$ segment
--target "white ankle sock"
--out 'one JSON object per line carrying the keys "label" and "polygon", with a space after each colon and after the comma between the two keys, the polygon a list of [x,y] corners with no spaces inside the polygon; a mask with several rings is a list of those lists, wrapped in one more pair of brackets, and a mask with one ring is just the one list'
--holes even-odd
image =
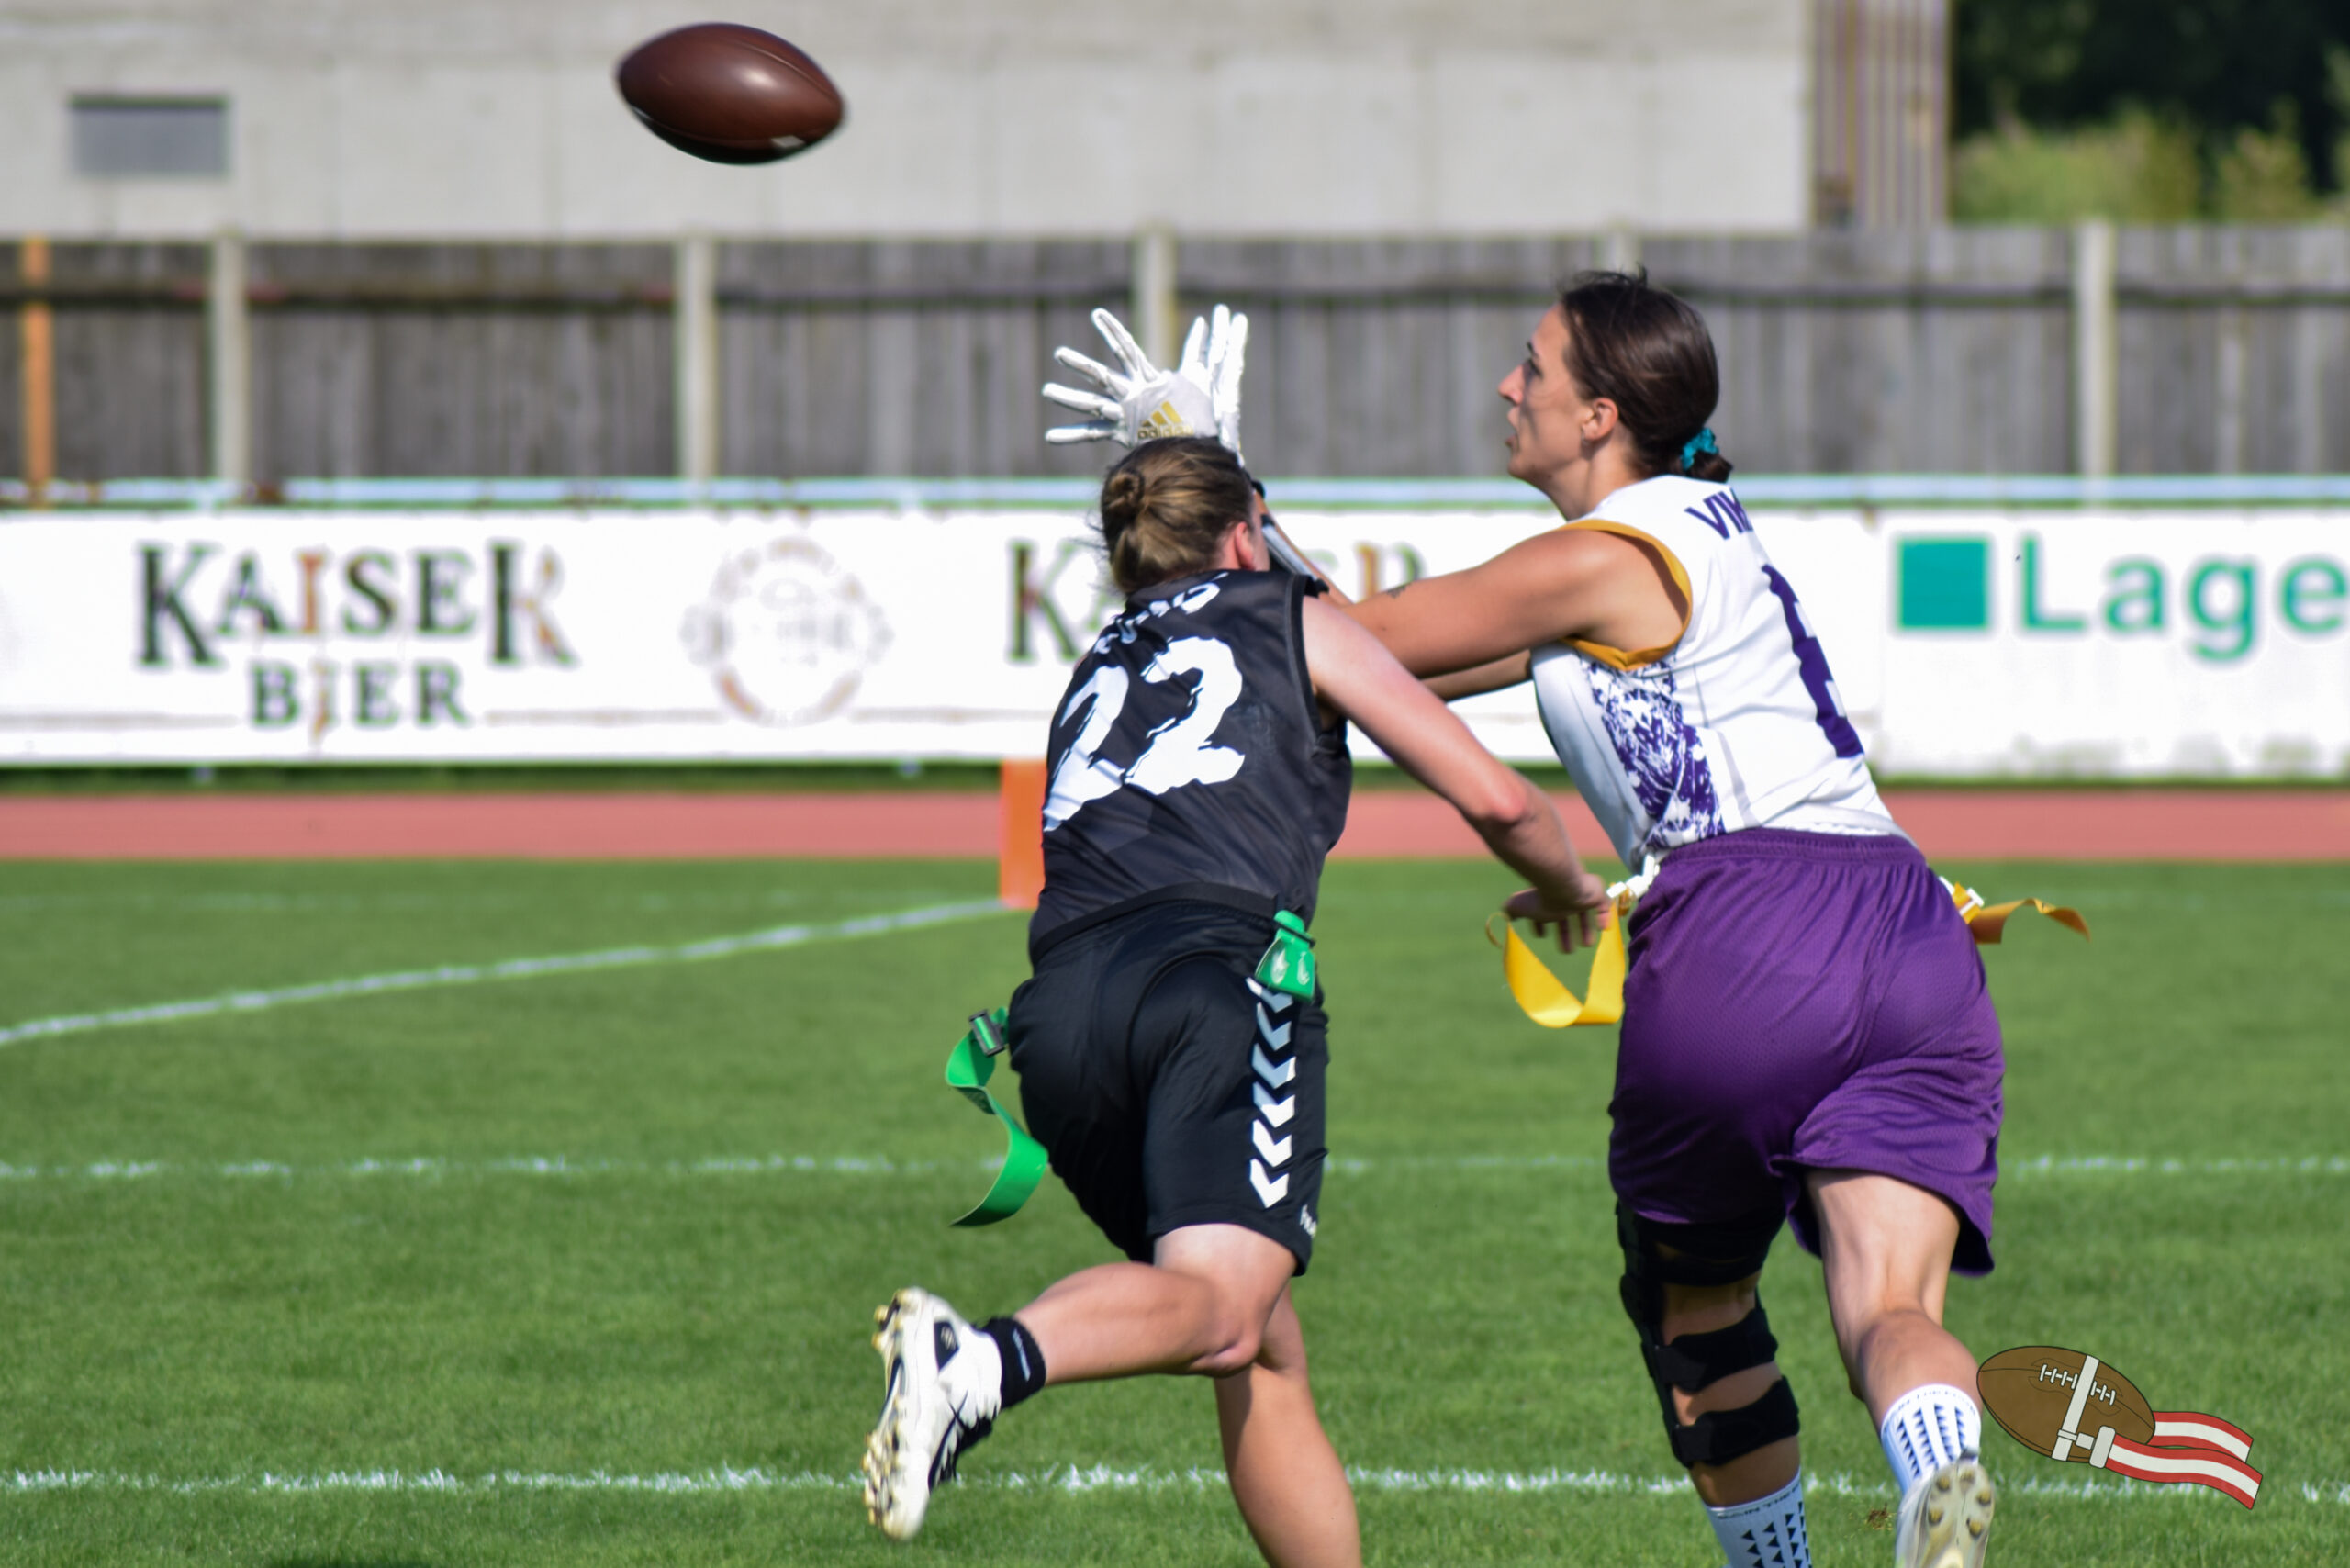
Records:
{"label": "white ankle sock", "polygon": [[1811,1568],[1803,1500],[1801,1472],[1786,1486],[1761,1499],[1723,1507],[1707,1506],[1707,1514],[1730,1568]]}
{"label": "white ankle sock", "polygon": [[1893,1403],[1880,1427],[1881,1445],[1903,1495],[1940,1466],[1980,1451],[1980,1417],[1973,1398],[1963,1390],[1949,1384],[1927,1384],[1908,1391]]}

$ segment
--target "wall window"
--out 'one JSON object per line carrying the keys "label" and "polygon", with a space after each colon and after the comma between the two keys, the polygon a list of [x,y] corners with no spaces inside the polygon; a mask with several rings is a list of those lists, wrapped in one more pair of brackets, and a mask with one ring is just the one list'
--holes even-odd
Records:
{"label": "wall window", "polygon": [[84,177],[222,177],[229,173],[229,105],[226,97],[81,95],[70,100],[73,172]]}

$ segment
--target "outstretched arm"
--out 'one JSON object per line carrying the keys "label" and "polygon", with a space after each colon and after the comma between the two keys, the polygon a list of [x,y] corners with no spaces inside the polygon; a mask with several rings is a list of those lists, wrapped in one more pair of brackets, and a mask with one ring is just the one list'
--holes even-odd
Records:
{"label": "outstretched arm", "polygon": [[1427,677],[1425,682],[1428,689],[1446,702],[1516,685],[1530,678],[1531,654],[1523,652],[1490,663],[1440,676]]}
{"label": "outstretched arm", "polygon": [[1497,857],[1529,880],[1534,907],[1525,912],[1540,920],[1559,922],[1561,947],[1595,939],[1599,913],[1608,903],[1604,882],[1583,868],[1551,803],[1539,789],[1480,746],[1460,720],[1343,610],[1309,598],[1303,607],[1306,659],[1316,693],[1326,704],[1356,723],[1399,766],[1453,804]]}
{"label": "outstretched arm", "polygon": [[1428,676],[1466,670],[1571,636],[1631,651],[1669,645],[1680,635],[1687,608],[1662,561],[1639,542],[1593,530],[1560,530],[1527,540],[1477,567],[1406,583],[1348,607],[1347,612],[1371,633],[1415,675]]}

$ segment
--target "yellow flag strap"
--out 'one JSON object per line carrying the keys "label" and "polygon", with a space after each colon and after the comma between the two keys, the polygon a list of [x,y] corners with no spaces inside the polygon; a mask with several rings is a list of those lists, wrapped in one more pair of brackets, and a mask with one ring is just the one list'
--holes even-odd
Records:
{"label": "yellow flag strap", "polygon": [[2089,939],[2092,935],[2085,919],[2076,910],[2035,898],[2014,900],[1988,905],[1978,893],[1946,878],[1942,879],[1976,944],[1994,945],[2000,943],[2008,918],[2020,909],[2029,908]]}
{"label": "yellow flag strap", "polygon": [[[1586,995],[1580,1000],[1545,964],[1502,915],[1487,917],[1487,939],[1502,950],[1505,983],[1521,1009],[1536,1024],[1552,1029],[1617,1023],[1622,1019],[1628,963],[1623,933],[1637,894],[1619,883],[1607,924],[1595,948]],[[1975,943],[1994,946],[2001,941],[2008,918],[2027,908],[2090,938],[2088,924],[2076,910],[2031,897],[1990,905],[1971,890],[1942,878]],[[1500,935],[1494,930],[1494,920],[1503,919]]]}
{"label": "yellow flag strap", "polygon": [[1494,935],[1492,916],[1486,925],[1487,939],[1502,949],[1505,980],[1520,1007],[1536,1024],[1550,1028],[1617,1023],[1622,1019],[1627,963],[1622,930],[1631,900],[1619,895],[1595,948],[1586,998],[1577,999],[1505,920],[1500,938]]}

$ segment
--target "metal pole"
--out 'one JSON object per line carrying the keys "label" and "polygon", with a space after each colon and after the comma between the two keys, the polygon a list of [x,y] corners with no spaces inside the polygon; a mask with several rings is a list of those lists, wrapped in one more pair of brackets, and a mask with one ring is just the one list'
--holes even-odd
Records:
{"label": "metal pole", "polygon": [[2246,401],[2250,327],[2244,309],[2232,306],[2218,311],[2217,394],[2214,470],[2223,475],[2244,472],[2246,454]]}
{"label": "metal pole", "polygon": [[1921,92],[1928,101],[1919,130],[1924,142],[1919,151],[1924,162],[1924,200],[1919,220],[1925,225],[1939,226],[1949,222],[1949,155],[1953,84],[1953,6],[1946,0],[1931,0],[1925,8]]}
{"label": "metal pole", "polygon": [[2118,357],[2116,288],[2117,258],[2115,229],[2109,220],[2094,218],[2079,222],[2074,232],[2072,262],[2075,457],[2076,471],[2085,477],[2108,477],[2115,472],[2117,453]]}
{"label": "metal pole", "polygon": [[689,483],[705,483],[716,476],[719,456],[719,386],[715,241],[707,233],[686,234],[676,245],[674,277],[674,366],[677,471]]}
{"label": "metal pole", "polygon": [[1617,226],[1609,229],[1604,235],[1602,244],[1602,265],[1606,271],[1628,274],[1639,266],[1642,261],[1642,248],[1639,235],[1627,227]]}
{"label": "metal pole", "polygon": [[1138,342],[1154,364],[1165,368],[1178,353],[1176,286],[1177,244],[1172,230],[1160,224],[1142,229],[1134,236],[1130,313],[1132,328]]}
{"label": "metal pole", "polygon": [[233,230],[220,231],[212,241],[207,307],[212,477],[225,484],[242,486],[252,479],[252,389],[250,322],[247,286],[247,249],[242,236]]}
{"label": "metal pole", "polygon": [[[46,506],[49,487],[54,479],[56,453],[53,319],[50,304],[40,301],[25,303],[20,311],[21,474],[30,506]],[[20,281],[28,287],[48,284],[51,277],[50,247],[45,238],[31,236],[21,241],[19,268]]]}

